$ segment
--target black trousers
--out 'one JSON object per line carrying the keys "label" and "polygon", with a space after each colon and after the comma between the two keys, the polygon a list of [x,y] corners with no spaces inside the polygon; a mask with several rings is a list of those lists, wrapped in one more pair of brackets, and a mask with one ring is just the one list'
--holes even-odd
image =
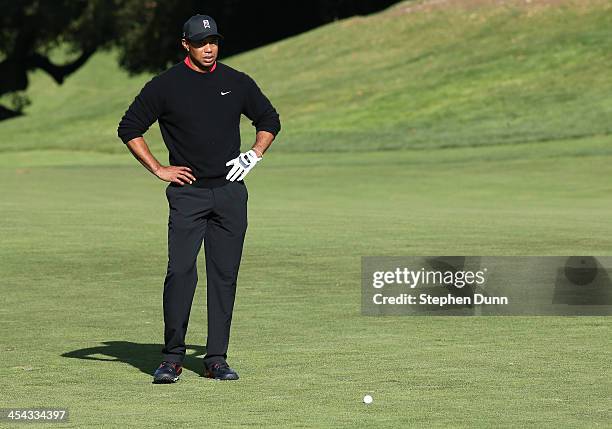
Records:
{"label": "black trousers", "polygon": [[205,361],[211,362],[227,356],[237,279],[247,225],[247,208],[248,192],[244,182],[229,182],[223,186],[215,188],[198,188],[192,185],[169,185],[166,190],[169,207],[168,236],[168,264],[163,293],[164,329],[165,346],[162,351],[163,360],[182,363],[186,352],[185,340],[192,303],[198,279],[196,262],[203,240],[205,249],[207,288],[208,332]]}

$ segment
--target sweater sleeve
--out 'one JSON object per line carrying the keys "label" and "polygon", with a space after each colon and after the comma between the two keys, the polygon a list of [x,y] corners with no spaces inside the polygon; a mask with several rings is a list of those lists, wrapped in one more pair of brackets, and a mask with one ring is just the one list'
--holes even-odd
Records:
{"label": "sweater sleeve", "polygon": [[247,94],[243,108],[243,112],[252,122],[257,131],[268,131],[276,136],[279,132],[281,127],[279,115],[267,97],[262,92],[253,79],[247,76]]}
{"label": "sweater sleeve", "polygon": [[154,78],[145,85],[126,111],[119,124],[117,132],[120,139],[126,144],[134,138],[141,137],[158,118],[162,113],[163,106],[162,95],[156,78]]}

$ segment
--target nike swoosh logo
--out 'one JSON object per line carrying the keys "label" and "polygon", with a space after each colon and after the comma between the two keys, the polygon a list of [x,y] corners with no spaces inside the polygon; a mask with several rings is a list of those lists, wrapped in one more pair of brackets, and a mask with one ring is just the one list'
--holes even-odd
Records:
{"label": "nike swoosh logo", "polygon": [[225,92],[221,91],[221,95],[223,96],[228,94],[232,92],[230,91]]}

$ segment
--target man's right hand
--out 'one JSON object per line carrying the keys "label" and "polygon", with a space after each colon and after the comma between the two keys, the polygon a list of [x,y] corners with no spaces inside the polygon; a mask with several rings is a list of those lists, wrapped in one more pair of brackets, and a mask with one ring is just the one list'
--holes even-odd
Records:
{"label": "man's right hand", "polygon": [[193,183],[196,179],[192,174],[191,168],[179,166],[162,166],[151,153],[143,137],[139,136],[129,141],[127,145],[129,149],[136,159],[152,173],[162,180],[179,184],[182,186],[188,183]]}
{"label": "man's right hand", "polygon": [[192,171],[189,167],[175,166],[161,166],[155,171],[155,175],[162,180],[179,184],[184,185],[187,183],[191,184],[197,179],[192,175]]}

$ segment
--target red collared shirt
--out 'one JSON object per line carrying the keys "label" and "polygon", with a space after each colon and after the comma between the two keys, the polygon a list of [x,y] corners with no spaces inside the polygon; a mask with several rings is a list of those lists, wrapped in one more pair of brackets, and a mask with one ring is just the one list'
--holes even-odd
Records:
{"label": "red collared shirt", "polygon": [[[190,60],[189,56],[186,56],[184,60],[184,63],[189,67],[194,70],[202,73],[202,71],[194,67]],[[213,72],[216,68],[217,65],[215,60],[215,62],[209,72]]]}

